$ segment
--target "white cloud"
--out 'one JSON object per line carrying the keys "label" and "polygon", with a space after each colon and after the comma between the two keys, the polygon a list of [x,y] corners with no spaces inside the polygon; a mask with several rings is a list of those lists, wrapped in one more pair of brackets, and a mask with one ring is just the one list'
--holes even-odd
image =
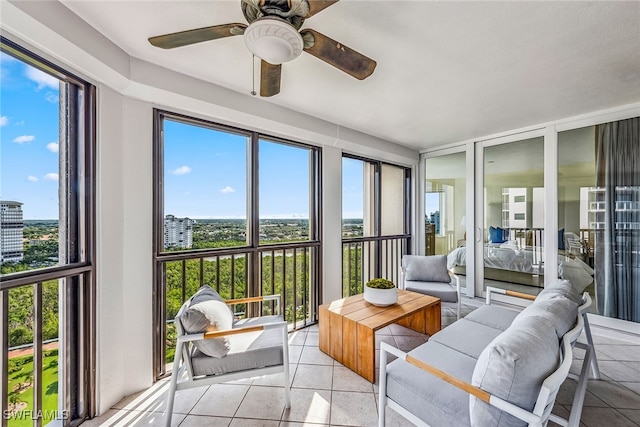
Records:
{"label": "white cloud", "polygon": [[0,127],[4,126],[9,123],[7,122],[9,121],[7,116],[0,116]]}
{"label": "white cloud", "polygon": [[36,177],[31,175],[27,177],[27,181],[30,182],[37,182],[40,180]]}
{"label": "white cloud", "polygon": [[187,174],[191,172],[191,168],[185,165],[186,166],[182,166],[172,171],[173,174],[176,175],[182,175]]}
{"label": "white cloud", "polygon": [[35,68],[27,65],[25,73],[26,77],[38,84],[38,90],[48,87],[52,89],[59,90],[59,81],[58,79]]}
{"label": "white cloud", "polygon": [[33,141],[35,138],[35,136],[31,135],[21,135],[23,136],[19,136],[14,139],[13,142],[20,144]]}
{"label": "white cloud", "polygon": [[49,173],[44,176],[44,180],[49,181],[58,181],[59,177],[57,173]]}
{"label": "white cloud", "polygon": [[53,103],[57,103],[59,99],[58,95],[52,92],[48,92],[45,96],[45,98],[48,102]]}
{"label": "white cloud", "polygon": [[235,192],[235,189],[229,186],[227,186],[219,190],[221,193],[226,194],[232,193]]}
{"label": "white cloud", "polygon": [[48,144],[46,146],[49,151],[56,153],[59,151],[59,144],[56,142],[52,142]]}

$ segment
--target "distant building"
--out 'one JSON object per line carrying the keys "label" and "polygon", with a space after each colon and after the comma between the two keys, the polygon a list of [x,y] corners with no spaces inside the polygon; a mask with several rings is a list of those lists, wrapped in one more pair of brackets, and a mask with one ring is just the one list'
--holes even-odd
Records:
{"label": "distant building", "polygon": [[429,222],[435,226],[435,232],[436,234],[440,234],[440,213],[439,211],[435,211],[430,214],[430,217]]}
{"label": "distant building", "polygon": [[193,230],[192,230],[194,221],[188,218],[178,218],[173,215],[166,215],[164,221],[164,248],[174,247],[181,248],[191,248],[193,243]]}
{"label": "distant building", "polygon": [[23,218],[22,203],[13,201],[0,201],[0,262],[18,262],[23,260],[24,253],[23,240],[24,225]]}

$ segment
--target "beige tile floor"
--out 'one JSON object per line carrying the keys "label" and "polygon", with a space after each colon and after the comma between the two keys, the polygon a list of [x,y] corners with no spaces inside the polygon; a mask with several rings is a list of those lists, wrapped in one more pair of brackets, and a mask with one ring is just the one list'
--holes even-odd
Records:
{"label": "beige tile floor", "polygon": [[[292,407],[286,411],[279,375],[275,375],[177,392],[172,425],[183,427],[198,426],[263,427],[373,426],[377,425],[377,384],[371,384],[320,351],[318,347],[318,327],[312,326],[290,335]],[[589,382],[580,426],[593,427],[617,427],[640,426],[640,343],[622,334],[593,327],[594,339],[603,379]],[[102,425],[119,426],[164,426],[165,397],[169,382],[163,379],[148,390],[124,399],[100,417],[83,423],[83,427]],[[427,337],[396,325],[391,325],[377,333],[377,343],[384,341],[408,351],[426,341]],[[554,412],[562,416],[567,416],[572,400],[573,380],[567,380],[559,394]],[[387,426],[412,426],[409,422],[390,409],[387,413]],[[454,311],[443,307],[443,327],[455,321]],[[463,315],[468,314],[479,303],[470,299],[463,309]],[[576,359],[584,356],[578,351]]]}

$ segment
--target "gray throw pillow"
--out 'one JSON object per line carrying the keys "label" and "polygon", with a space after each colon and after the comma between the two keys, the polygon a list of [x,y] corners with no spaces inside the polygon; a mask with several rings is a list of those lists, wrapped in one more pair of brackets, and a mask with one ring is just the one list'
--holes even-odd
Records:
{"label": "gray throw pillow", "polygon": [[[482,352],[476,363],[472,378],[472,384],[492,394],[528,411],[533,411],[542,383],[557,367],[560,359],[559,350],[559,342],[552,324],[546,319],[539,317],[531,317],[528,322],[524,322],[516,327],[511,327],[494,339]],[[527,423],[486,403],[470,394],[469,406],[471,426],[524,427]]]}
{"label": "gray throw pillow", "polygon": [[574,302],[578,305],[582,305],[582,297],[579,292],[572,287],[571,283],[567,280],[558,280],[541,291],[536,298],[536,301],[540,301],[549,299],[560,298],[564,297]]}
{"label": "gray throw pillow", "polygon": [[578,305],[574,302],[567,298],[561,297],[551,299],[541,300],[537,299],[520,313],[516,317],[512,323],[512,327],[518,327],[523,322],[527,322],[532,317],[542,317],[547,319],[555,326],[555,330],[558,338],[562,338],[565,334],[575,326],[578,314]]}
{"label": "gray throw pillow", "polygon": [[447,266],[447,259],[445,255],[426,256],[404,255],[403,258],[403,263],[405,275],[405,280],[412,281],[435,282],[451,283],[451,278],[448,273]]}
{"label": "gray throw pillow", "polygon": [[[232,329],[233,325],[233,314],[231,310],[217,292],[210,287],[205,285],[199,289],[189,301],[188,308],[182,312],[179,319],[184,329],[187,333],[199,333],[220,330]],[[230,347],[226,337],[220,337],[211,339],[194,341],[194,345],[203,353],[209,356],[216,357],[224,357],[229,351]]]}

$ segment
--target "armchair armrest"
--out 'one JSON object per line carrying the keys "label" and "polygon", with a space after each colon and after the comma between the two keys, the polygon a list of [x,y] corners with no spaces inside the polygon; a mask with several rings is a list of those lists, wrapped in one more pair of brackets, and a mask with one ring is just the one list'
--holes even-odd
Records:
{"label": "armchair armrest", "polygon": [[178,337],[178,341],[185,342],[207,339],[219,338],[225,336],[247,333],[276,328],[287,328],[287,322],[281,321],[277,322],[273,322],[264,324],[263,325],[249,326],[231,329],[222,330],[206,332],[194,334],[183,335]]}
{"label": "armchair armrest", "polygon": [[280,316],[281,312],[281,299],[282,299],[280,294],[273,294],[275,295],[261,296],[244,298],[227,300],[224,302],[229,305],[243,304],[255,302],[276,301],[276,309],[275,314]]}

